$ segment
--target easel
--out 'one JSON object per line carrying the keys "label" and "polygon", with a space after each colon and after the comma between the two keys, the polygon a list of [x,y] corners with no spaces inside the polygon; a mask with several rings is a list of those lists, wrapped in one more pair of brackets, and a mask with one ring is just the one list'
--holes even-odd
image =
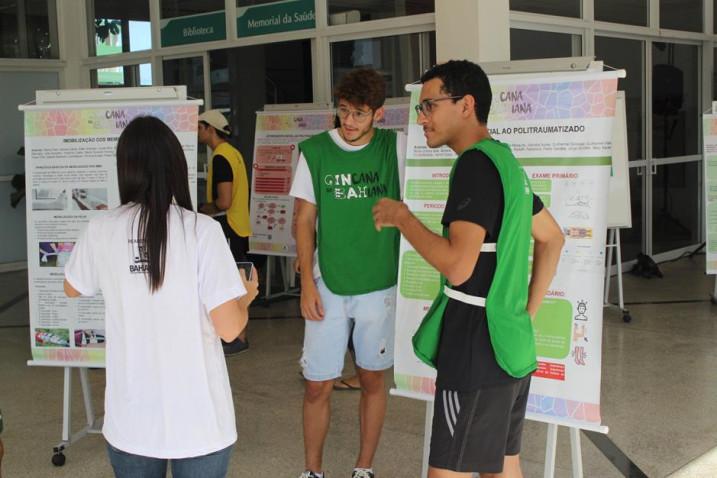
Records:
{"label": "easel", "polygon": [[[61,441],[54,447],[51,461],[54,466],[63,466],[66,460],[64,450],[89,434],[102,434],[103,417],[96,417],[92,403],[92,395],[87,372],[89,368],[104,368],[104,364],[84,364],[78,367],[76,364],[38,361],[28,361],[28,366],[41,366],[62,367],[64,380],[63,393],[63,413]],[[79,373],[86,418],[86,425],[72,434],[71,422],[72,414],[72,369],[77,369]]]}
{"label": "easel", "polygon": [[[545,456],[544,477],[551,478],[555,476],[558,430],[561,425],[569,429],[571,449],[572,473],[573,478],[583,478],[583,469],[580,430],[584,429],[604,433],[608,432],[608,427],[582,422],[578,422],[545,415],[528,413],[525,418],[536,421],[547,423],[546,452]],[[572,71],[603,72],[603,62],[596,62],[590,57],[582,58],[567,58],[535,61],[531,60],[510,62],[488,63],[480,64],[488,75],[513,74],[523,74],[530,78],[531,74],[542,77],[546,74]],[[423,393],[419,393],[407,390],[391,389],[391,395],[422,400],[426,401],[426,408],[424,430],[424,444],[422,468],[421,476],[425,478],[428,473],[428,463],[433,415],[433,396]],[[619,246],[619,235],[613,234],[613,241]],[[421,376],[420,380],[431,380],[426,376]],[[620,72],[620,76],[624,77],[624,72]],[[421,390],[426,390],[424,383]],[[412,376],[411,380],[418,377]]]}
{"label": "easel", "polygon": [[[264,294],[261,301],[268,306],[272,301],[296,297],[300,294],[296,284],[294,269],[294,263],[297,259],[294,255],[267,253],[266,251],[250,249],[249,253],[265,255],[267,257],[266,268]],[[303,111],[320,112],[324,110],[328,112],[331,108],[331,104],[327,103],[296,103],[292,104],[265,104],[262,110],[257,111],[257,118],[263,113],[299,112]],[[277,260],[282,281],[282,289],[277,292],[272,292],[272,279]],[[252,205],[257,201],[255,197],[254,184],[252,179],[251,190],[251,201]],[[256,148],[253,155],[256,156]],[[250,210],[250,215],[254,211]]]}
{"label": "easel", "polygon": [[607,258],[605,278],[604,301],[604,307],[613,306],[609,300],[613,253],[615,251],[617,272],[618,292],[618,307],[625,323],[631,322],[632,318],[629,311],[624,307],[624,298],[622,274],[622,259],[620,229],[632,227],[629,174],[627,165],[628,157],[628,151],[626,126],[626,116],[625,95],[624,91],[618,91],[613,132],[612,173],[609,184],[608,205],[608,226],[606,246],[606,254]]}
{"label": "easel", "polygon": [[[66,448],[89,434],[100,434],[104,417],[96,417],[92,403],[92,395],[87,372],[89,368],[105,368],[105,363],[84,361],[78,356],[70,357],[71,349],[63,349],[70,353],[61,360],[31,360],[27,362],[28,366],[62,367],[64,371],[63,376],[63,412],[61,441],[53,448],[52,463],[56,466],[64,466],[66,459],[64,452]],[[149,113],[154,106],[201,105],[202,100],[187,100],[186,86],[167,86],[165,87],[76,90],[37,91],[34,104],[20,105],[19,110],[26,111],[52,109],[102,108],[109,107],[146,107]],[[73,433],[71,424],[72,414],[72,392],[73,386],[72,369],[78,369],[85,411],[86,425],[79,430]],[[33,269],[29,268],[30,290],[30,313],[31,321],[37,314],[33,298],[32,279]],[[31,227],[30,222],[32,209],[28,208],[28,244],[31,244]],[[35,258],[36,251],[28,247],[28,263]],[[196,196],[196,184],[195,182],[193,195]]]}
{"label": "easel", "polygon": [[[265,285],[265,292],[262,300],[267,304],[273,300],[295,297],[299,295],[298,290],[295,286],[296,284],[294,270],[294,263],[296,257],[267,255]],[[279,267],[282,280],[282,284],[283,290],[272,293],[272,272],[275,266],[274,260],[278,260]]]}
{"label": "easel", "polygon": [[609,300],[613,251],[615,249],[616,257],[617,276],[618,288],[618,302],[617,306],[622,314],[622,320],[626,323],[631,322],[632,318],[629,311],[624,306],[623,282],[622,277],[622,260],[620,240],[620,227],[612,227],[608,229],[608,238],[606,246],[607,259],[605,279],[604,300],[604,306],[612,306]]}

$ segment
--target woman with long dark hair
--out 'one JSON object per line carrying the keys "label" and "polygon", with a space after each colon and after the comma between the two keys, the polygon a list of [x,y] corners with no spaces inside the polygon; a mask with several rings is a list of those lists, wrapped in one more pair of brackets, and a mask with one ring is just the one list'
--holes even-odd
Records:
{"label": "woman with long dark hair", "polygon": [[71,297],[103,294],[106,314],[106,377],[104,434],[116,477],[164,477],[170,461],[174,477],[225,477],[234,441],[237,437],[231,389],[220,340],[232,341],[247,324],[249,305],[258,293],[255,270],[250,281],[237,269],[219,224],[206,216],[194,212],[190,199],[186,159],[179,141],[169,127],[157,118],[146,116],[132,120],[120,136],[117,148],[117,170],[121,206],[91,219],[65,267],[65,293]]}

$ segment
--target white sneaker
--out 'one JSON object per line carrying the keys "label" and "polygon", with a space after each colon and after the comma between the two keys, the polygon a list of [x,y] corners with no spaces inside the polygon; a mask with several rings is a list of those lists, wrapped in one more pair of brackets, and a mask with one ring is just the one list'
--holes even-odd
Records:
{"label": "white sneaker", "polygon": [[326,478],[324,474],[323,473],[319,474],[307,470],[302,473],[299,477],[300,478]]}
{"label": "white sneaker", "polygon": [[355,468],[352,473],[352,478],[374,478],[374,473],[372,469],[360,468]]}

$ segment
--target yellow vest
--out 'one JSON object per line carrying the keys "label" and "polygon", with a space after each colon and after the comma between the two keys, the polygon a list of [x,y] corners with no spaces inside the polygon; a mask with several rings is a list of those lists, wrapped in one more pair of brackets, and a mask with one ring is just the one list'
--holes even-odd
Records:
{"label": "yellow vest", "polygon": [[248,180],[244,163],[243,158],[239,151],[232,146],[227,141],[219,145],[213,152],[211,160],[209,161],[207,179],[207,202],[210,203],[214,202],[213,193],[213,172],[214,156],[219,155],[226,158],[231,168],[233,177],[232,184],[232,202],[229,208],[226,212],[228,224],[236,234],[242,237],[247,237],[251,235],[251,228],[249,218],[249,191]]}

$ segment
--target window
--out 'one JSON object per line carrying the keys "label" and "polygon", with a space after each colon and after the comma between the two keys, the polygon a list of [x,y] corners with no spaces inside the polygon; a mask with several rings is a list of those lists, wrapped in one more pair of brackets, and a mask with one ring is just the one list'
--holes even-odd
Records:
{"label": "window", "polygon": [[648,26],[648,4],[649,0],[594,0],[594,16],[597,21],[601,21],[642,26]]}
{"label": "window", "polygon": [[644,159],[643,141],[643,124],[644,110],[643,106],[644,100],[643,93],[644,77],[643,73],[644,57],[644,41],[636,40],[595,36],[595,54],[597,60],[601,60],[607,65],[614,68],[627,70],[627,77],[618,80],[618,89],[625,91],[626,105],[626,113],[628,132],[628,152],[629,160],[637,160]]}
{"label": "window", "polygon": [[267,104],[311,103],[313,99],[311,45],[310,39],[210,51],[210,69],[212,100],[212,108],[224,111],[236,136],[232,140],[247,161],[247,166],[251,165],[253,155],[256,120],[256,111],[260,110]]}
{"label": "window", "polygon": [[335,25],[403,16],[435,12],[434,0],[328,0],[329,25]]}
{"label": "window", "polygon": [[379,38],[355,40],[333,43],[331,47],[332,67],[332,84],[336,85],[344,74],[356,68],[374,68],[382,74],[387,83],[387,97],[408,96],[404,85],[418,80],[423,72],[435,63],[435,32],[429,32]]}
{"label": "window", "polygon": [[703,31],[703,10],[702,6],[703,0],[660,0],[660,28],[701,32]]}
{"label": "window", "polygon": [[543,0],[539,1],[531,0],[510,0],[510,9],[520,11],[543,14],[562,16],[579,18],[581,10],[580,7],[581,0]]}
{"label": "window", "polygon": [[[204,99],[203,57],[193,57],[191,58],[186,58],[166,60],[163,61],[163,84],[168,86],[175,85],[186,85],[187,89],[187,96],[198,99]],[[205,107],[200,106],[200,111]]]}
{"label": "window", "polygon": [[92,10],[87,14],[90,19],[89,31],[90,35],[90,55],[99,56],[152,49],[151,28],[149,13],[149,2],[141,0],[94,0],[90,3]]}
{"label": "window", "polygon": [[510,31],[511,60],[520,60],[580,56],[582,49],[581,36],[573,34],[517,29],[512,28]]}
{"label": "window", "polygon": [[161,18],[170,18],[181,17],[219,11],[223,11],[225,6],[224,0],[161,0],[160,6],[161,8]]}
{"label": "window", "polygon": [[96,69],[91,70],[91,84],[93,88],[124,87],[152,86],[152,77],[151,64],[147,63],[146,64],[130,65]]}
{"label": "window", "polygon": [[653,72],[652,77],[653,157],[660,158],[698,154],[698,133],[700,129],[699,116],[699,47],[690,45],[654,42],[652,50]]}
{"label": "window", "polygon": [[210,41],[222,40],[226,39],[226,18],[224,10],[225,4],[224,0],[161,0],[160,4],[161,21],[160,25],[161,33],[161,43],[163,47]]}
{"label": "window", "polygon": [[37,58],[41,59],[58,58],[56,6],[55,1],[31,0],[0,0],[0,58]]}

